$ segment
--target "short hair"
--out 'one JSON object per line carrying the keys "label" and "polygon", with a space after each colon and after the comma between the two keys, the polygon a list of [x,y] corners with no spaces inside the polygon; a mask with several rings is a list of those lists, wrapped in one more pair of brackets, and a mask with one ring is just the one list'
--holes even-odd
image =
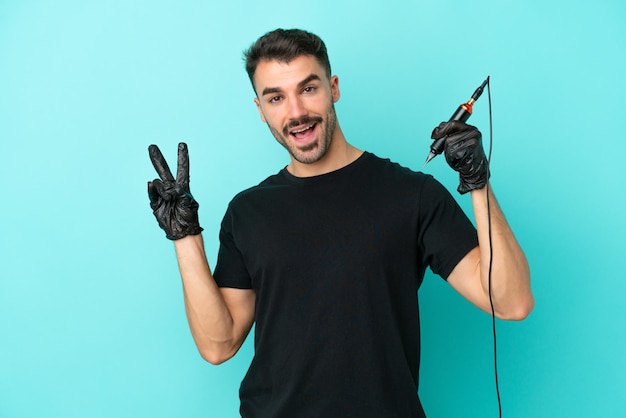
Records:
{"label": "short hair", "polygon": [[246,70],[253,87],[255,87],[253,78],[258,65],[263,60],[274,60],[285,63],[289,63],[293,60],[303,55],[310,55],[316,58],[321,66],[325,69],[327,77],[330,78],[331,74],[331,69],[326,47],[324,43],[320,37],[312,33],[299,29],[276,29],[262,36],[248,49],[243,54],[245,60]]}

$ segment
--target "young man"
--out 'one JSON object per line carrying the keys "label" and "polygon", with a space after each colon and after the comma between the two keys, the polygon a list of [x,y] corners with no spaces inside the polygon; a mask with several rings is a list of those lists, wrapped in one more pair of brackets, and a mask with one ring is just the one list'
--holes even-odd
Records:
{"label": "young man", "polygon": [[323,41],[305,30],[276,30],[261,37],[246,53],[246,67],[256,95],[255,102],[262,120],[290,156],[289,166],[233,198],[222,221],[218,259],[214,274],[207,263],[197,213],[198,205],[189,192],[187,147],[180,143],[177,179],[173,177],[157,146],[150,146],[150,156],[161,178],[148,183],[151,206],[160,225],[174,242],[184,287],[185,305],[191,331],[202,357],[217,365],[236,354],[255,322],[255,356],[240,389],[242,417],[425,417],[417,392],[420,342],[417,292],[427,267],[447,280],[451,286],[478,307],[491,313],[488,285],[490,262],[494,311],[499,318],[517,320],[527,317],[533,306],[527,261],[493,197],[490,194],[493,261],[490,257],[486,186],[489,175],[478,129],[460,122],[441,123],[433,132],[433,138],[446,137],[446,161],[460,173],[460,193],[471,193],[477,231],[450,195],[435,179],[358,149],[346,141],[336,117],[334,103],[340,99],[339,80],[332,73]]}

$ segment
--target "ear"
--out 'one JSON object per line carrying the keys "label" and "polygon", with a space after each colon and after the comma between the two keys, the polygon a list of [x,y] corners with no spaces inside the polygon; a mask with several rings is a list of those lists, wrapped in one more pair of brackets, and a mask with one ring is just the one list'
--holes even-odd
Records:
{"label": "ear", "polygon": [[262,122],[267,123],[267,121],[264,115],[259,99],[255,97],[254,100],[256,106],[258,111],[259,111],[260,117],[262,121]]}
{"label": "ear", "polygon": [[333,103],[335,103],[340,99],[339,81],[337,76],[332,76],[330,80],[331,90],[333,99]]}

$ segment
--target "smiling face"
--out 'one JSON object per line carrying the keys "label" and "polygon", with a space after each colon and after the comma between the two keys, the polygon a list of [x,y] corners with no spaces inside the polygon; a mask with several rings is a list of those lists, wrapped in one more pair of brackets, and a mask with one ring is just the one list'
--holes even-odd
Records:
{"label": "smiling face", "polygon": [[255,99],[262,121],[266,122],[276,140],[288,150],[294,167],[300,164],[310,165],[321,162],[326,158],[333,144],[333,139],[341,132],[338,128],[334,105],[339,98],[338,78],[334,76],[328,79],[323,68],[313,56],[302,55],[287,63],[274,60],[263,60],[258,64],[254,76],[254,84],[257,95]]}

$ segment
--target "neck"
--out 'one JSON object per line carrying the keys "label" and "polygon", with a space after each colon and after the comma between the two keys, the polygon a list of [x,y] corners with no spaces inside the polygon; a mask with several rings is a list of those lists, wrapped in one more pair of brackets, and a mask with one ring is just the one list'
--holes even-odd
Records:
{"label": "neck", "polygon": [[310,177],[324,174],[335,171],[348,165],[353,162],[361,156],[363,151],[356,148],[347,142],[339,126],[337,126],[331,145],[325,155],[319,160],[313,163],[307,164],[299,162],[292,157],[290,163],[287,167],[288,172],[297,177]]}

